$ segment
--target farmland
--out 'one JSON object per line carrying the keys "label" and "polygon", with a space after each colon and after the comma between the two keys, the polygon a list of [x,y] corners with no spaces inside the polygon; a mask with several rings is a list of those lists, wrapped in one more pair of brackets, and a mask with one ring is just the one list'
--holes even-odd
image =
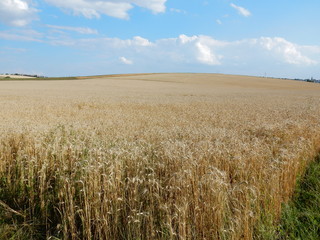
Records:
{"label": "farmland", "polygon": [[52,80],[0,81],[0,239],[29,239],[97,239],[261,239],[280,219],[282,205],[291,198],[297,179],[320,152],[320,84],[276,79],[216,74],[137,74],[56,81]]}

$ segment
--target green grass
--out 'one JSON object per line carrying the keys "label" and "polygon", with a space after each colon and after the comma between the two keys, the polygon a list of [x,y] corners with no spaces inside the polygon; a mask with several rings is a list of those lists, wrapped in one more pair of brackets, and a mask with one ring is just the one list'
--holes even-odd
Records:
{"label": "green grass", "polygon": [[295,194],[291,202],[284,206],[282,216],[281,222],[279,230],[279,239],[312,240],[320,239],[320,155],[317,160],[309,166],[307,170],[305,175],[299,180],[297,189]]}

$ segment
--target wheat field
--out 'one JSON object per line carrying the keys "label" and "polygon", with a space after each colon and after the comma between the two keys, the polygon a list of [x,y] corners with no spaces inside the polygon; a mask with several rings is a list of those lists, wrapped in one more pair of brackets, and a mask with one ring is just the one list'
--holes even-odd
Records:
{"label": "wheat field", "polygon": [[130,239],[134,240],[151,239],[260,239],[264,233],[266,224],[276,226],[281,213],[281,204],[289,200],[293,192],[297,178],[320,151],[320,84],[276,79],[215,74],[135,74],[72,80],[48,81],[0,81],[0,239]]}

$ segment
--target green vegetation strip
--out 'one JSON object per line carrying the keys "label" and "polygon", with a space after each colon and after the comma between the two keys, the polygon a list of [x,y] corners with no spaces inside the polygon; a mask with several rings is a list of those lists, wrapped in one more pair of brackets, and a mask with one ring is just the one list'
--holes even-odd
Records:
{"label": "green vegetation strip", "polygon": [[320,155],[317,160],[310,165],[305,174],[298,182],[297,188],[294,196],[291,202],[284,206],[283,211],[279,233],[279,239],[290,239],[313,240],[320,239]]}

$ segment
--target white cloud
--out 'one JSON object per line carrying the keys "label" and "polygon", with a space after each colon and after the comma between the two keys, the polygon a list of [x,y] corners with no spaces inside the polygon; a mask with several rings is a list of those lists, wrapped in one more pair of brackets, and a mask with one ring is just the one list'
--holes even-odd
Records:
{"label": "white cloud", "polygon": [[28,41],[41,42],[41,41],[35,38],[27,36],[26,36],[12,33],[4,32],[0,32],[0,39],[8,40],[13,41]]}
{"label": "white cloud", "polygon": [[128,59],[125,57],[120,57],[119,60],[123,63],[128,65],[132,65],[133,63],[133,61]]}
{"label": "white cloud", "polygon": [[[302,71],[308,74],[311,72],[319,72],[320,54],[320,46],[302,46],[294,43],[282,38],[272,38],[266,37],[247,39],[236,41],[221,41],[209,36],[198,35],[190,36],[183,34],[174,38],[163,38],[154,41],[138,36],[128,39],[91,37],[85,38],[75,38],[67,34],[57,35],[43,34],[33,31],[32,30],[0,31],[0,39],[20,41],[37,41],[54,46],[63,46],[67,48],[76,48],[77,52],[81,52],[97,64],[101,61],[108,64],[108,68],[112,72],[121,72],[126,70],[125,65],[130,66],[130,71],[143,72],[167,72],[183,71],[192,72],[219,72],[258,75],[264,75],[266,71],[269,76],[299,77]],[[92,66],[91,62],[83,57],[83,61]],[[101,71],[99,73],[104,69],[101,64]]]}
{"label": "white cloud", "polygon": [[275,38],[270,38],[264,37],[260,39],[260,43],[263,47],[269,51],[273,52],[286,61],[287,63],[297,65],[305,65],[316,64],[317,62],[303,55],[299,49],[299,48],[303,48],[297,45],[290,42],[282,38],[277,37]]}
{"label": "white cloud", "polygon": [[158,13],[165,12],[166,9],[165,4],[167,0],[127,0],[126,2],[132,3],[141,7],[146,8],[153,11],[154,13]]}
{"label": "white cloud", "polygon": [[[175,38],[170,38],[160,39],[152,42],[147,39],[140,36],[136,36],[131,39],[108,38],[71,39],[70,38],[63,40],[53,39],[50,43],[54,45],[60,45],[71,46],[89,49],[100,49],[99,51],[105,51],[108,55],[133,56],[139,56],[150,63],[153,61],[162,63],[197,64],[212,66],[223,66],[227,65],[232,66],[255,65],[260,62],[263,66],[267,61],[270,65],[278,63],[303,66],[317,64],[320,59],[315,60],[311,58],[312,54],[310,49],[315,49],[315,47],[300,46],[290,42],[282,38],[268,38],[264,37],[230,42],[217,40],[209,36],[188,36],[183,34]],[[124,63],[129,64],[130,60],[123,57],[120,60]]]}
{"label": "white cloud", "polygon": [[0,21],[6,24],[14,26],[21,27],[26,25],[37,18],[36,15],[37,10],[36,9],[29,6],[28,0],[1,0],[0,3]]}
{"label": "white cloud", "polygon": [[218,20],[217,18],[216,23],[220,25],[222,24],[222,21],[219,19]]}
{"label": "white cloud", "polygon": [[221,64],[218,59],[219,58],[215,56],[209,46],[205,45],[200,42],[198,42],[196,43],[196,47],[198,50],[198,54],[197,58],[199,62],[201,62],[205,64],[212,65],[219,65]]}
{"label": "white cloud", "polygon": [[198,39],[198,36],[192,36],[190,37],[183,34],[179,36],[178,39],[182,44],[185,44],[189,42],[192,42]]}
{"label": "white cloud", "polygon": [[122,19],[128,19],[129,17],[128,11],[134,7],[134,5],[151,10],[154,13],[159,13],[164,12],[166,8],[165,6],[166,0],[104,0],[47,0],[45,1],[55,6],[66,10],[70,10],[76,15],[82,15],[87,18],[99,18],[102,14]]}
{"label": "white cloud", "polygon": [[147,39],[143,38],[139,36],[135,36],[131,42],[133,45],[140,46],[152,46],[152,43]]}
{"label": "white cloud", "polygon": [[108,38],[98,38],[94,39],[94,38],[90,39],[74,40],[74,44],[75,46],[80,45],[86,47],[91,47],[89,48],[95,47],[108,48],[113,51],[115,51],[121,49],[134,49],[136,50],[141,49],[145,49],[149,47],[153,46],[153,43],[149,41],[149,40],[139,36],[136,36],[131,39]]}
{"label": "white cloud", "polygon": [[187,11],[181,9],[171,8],[170,7],[170,12],[180,13],[183,14],[187,14]]}
{"label": "white cloud", "polygon": [[42,37],[43,35],[40,33],[36,31],[32,30],[17,30],[15,31],[0,31],[0,39],[8,40],[13,41],[26,41],[39,42],[43,42]]}
{"label": "white cloud", "polygon": [[[131,39],[105,38],[74,40],[66,39],[62,41],[54,39],[50,42],[53,45],[73,46],[83,48],[92,51],[98,47],[100,52],[105,52],[108,56],[112,55],[129,56],[140,56],[141,59],[145,59],[150,62],[160,62],[161,64],[172,63],[192,63],[208,65],[221,65],[220,60],[224,57],[214,51],[227,43],[205,36],[191,36],[181,35],[176,38],[160,39],[154,42],[152,42],[140,36],[136,36]],[[131,60],[125,57],[118,58],[123,63],[128,64],[132,64]]]}
{"label": "white cloud", "polygon": [[61,30],[71,31],[76,32],[82,34],[98,34],[98,31],[97,30],[85,27],[77,27],[63,26],[49,25],[45,25],[49,28]]}
{"label": "white cloud", "polygon": [[251,15],[251,12],[248,10],[240,6],[234,5],[236,4],[231,3],[230,6],[237,10],[239,14],[243,16],[248,17]]}

